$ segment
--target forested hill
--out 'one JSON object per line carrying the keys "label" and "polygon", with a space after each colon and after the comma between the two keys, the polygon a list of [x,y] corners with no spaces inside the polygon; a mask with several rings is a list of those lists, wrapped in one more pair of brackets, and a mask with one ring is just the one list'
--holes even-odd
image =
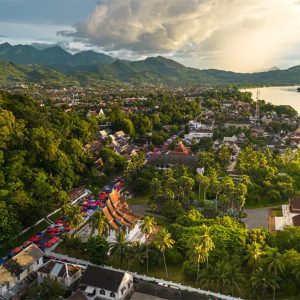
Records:
{"label": "forested hill", "polygon": [[8,238],[19,232],[20,228],[30,225],[65,201],[67,196],[66,191],[78,184],[90,170],[87,154],[83,149],[83,144],[90,140],[97,127],[92,120],[87,121],[74,113],[67,113],[53,108],[41,107],[37,102],[26,96],[11,95],[1,92],[0,97],[0,227],[0,244]]}
{"label": "forested hill", "polygon": [[145,83],[175,85],[201,85],[214,84],[218,85],[229,84],[258,84],[275,85],[300,84],[300,66],[296,66],[285,70],[273,70],[264,72],[252,73],[237,73],[212,69],[206,70],[201,70],[187,67],[174,61],[161,56],[155,57],[150,57],[144,60],[136,61],[129,61],[116,59],[109,56],[91,51],[86,51],[73,55],[57,46],[43,50],[38,50],[33,47],[26,45],[22,45],[12,46],[7,43],[0,45],[0,84],[4,85],[12,83],[21,82],[47,83],[49,85],[65,86],[66,85],[90,85],[108,82],[111,83]]}

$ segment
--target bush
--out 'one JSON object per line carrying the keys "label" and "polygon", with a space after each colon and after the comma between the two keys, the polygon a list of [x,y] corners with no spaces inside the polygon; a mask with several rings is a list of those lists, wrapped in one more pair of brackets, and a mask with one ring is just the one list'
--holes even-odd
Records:
{"label": "bush", "polygon": [[195,280],[197,276],[197,264],[194,263],[188,260],[183,263],[183,273],[186,278],[193,280]]}
{"label": "bush", "polygon": [[183,260],[183,258],[181,254],[176,248],[172,248],[172,249],[167,250],[166,255],[166,259],[168,263],[175,265],[181,263]]}

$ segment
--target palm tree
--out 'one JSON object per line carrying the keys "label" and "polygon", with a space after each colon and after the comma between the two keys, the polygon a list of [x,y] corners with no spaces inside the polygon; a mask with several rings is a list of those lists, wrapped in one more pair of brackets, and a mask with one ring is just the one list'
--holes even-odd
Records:
{"label": "palm tree", "polygon": [[296,264],[293,268],[292,273],[295,275],[296,279],[300,281],[300,263]]}
{"label": "palm tree", "polygon": [[[283,273],[285,268],[283,263],[281,260],[281,255],[278,250],[277,248],[271,250],[265,260],[265,261],[267,264],[268,271],[272,273],[274,277],[274,279],[277,279],[279,274],[279,273]],[[275,300],[276,292],[276,287],[274,284],[273,291],[273,300]]]}
{"label": "palm tree", "polygon": [[157,204],[153,203],[151,203],[149,207],[152,212],[152,215],[154,219],[154,214],[157,210],[158,206],[157,208]]}
{"label": "palm tree", "polygon": [[228,271],[230,265],[227,262],[223,261],[218,261],[215,266],[214,271],[215,275],[216,287],[218,291],[224,292],[225,288],[227,283]]}
{"label": "palm tree", "polygon": [[[149,235],[153,233],[155,228],[156,223],[153,217],[147,216],[145,216],[142,221],[141,227],[141,231],[142,231],[146,238],[147,240],[149,236]],[[146,242],[146,249],[147,267],[147,274],[149,270],[149,263],[148,242]]]}
{"label": "palm tree", "polygon": [[228,264],[228,267],[226,279],[228,285],[229,285],[231,293],[231,296],[234,296],[234,291],[237,291],[239,294],[241,285],[243,285],[245,281],[245,279],[243,275],[240,270],[240,268],[233,264]]}
{"label": "palm tree", "polygon": [[137,242],[132,243],[128,249],[128,254],[130,262],[130,263],[133,262],[137,267],[139,272],[139,266],[144,263],[146,257],[145,252],[145,244],[141,244],[138,240]]}
{"label": "palm tree", "polygon": [[101,211],[96,211],[92,217],[90,218],[91,234],[92,235],[94,234],[97,229],[97,231],[99,236],[102,236],[107,233],[108,228],[108,224],[105,217]]}
{"label": "palm tree", "polygon": [[167,267],[166,262],[165,255],[165,251],[172,248],[175,241],[171,238],[171,234],[169,233],[167,229],[163,228],[156,237],[156,239],[154,242],[155,245],[158,250],[162,253],[163,257],[164,265],[165,267],[166,277],[168,277]]}
{"label": "palm tree", "polygon": [[202,269],[200,273],[199,274],[200,284],[201,288],[203,288],[209,290],[214,290],[215,285],[216,281],[216,278],[214,270],[210,267],[208,268]]}
{"label": "palm tree", "polygon": [[75,228],[79,226],[83,221],[83,219],[80,206],[75,204],[76,205],[68,205],[66,212],[66,215],[70,224],[71,227]]}
{"label": "palm tree", "polygon": [[253,273],[251,278],[252,286],[255,291],[259,289],[263,290],[262,291],[262,296],[263,300],[265,297],[264,297],[267,290],[268,289],[270,288],[274,290],[275,289],[279,287],[277,283],[276,284],[276,280],[274,277],[268,270],[268,268],[264,267],[259,268]]}
{"label": "palm tree", "polygon": [[203,193],[204,197],[203,195],[204,200],[206,200],[206,192],[210,185],[210,181],[209,177],[205,176],[201,174],[199,174],[197,178],[199,186],[199,201],[200,199],[200,189],[201,185],[203,189]]}
{"label": "palm tree", "polygon": [[200,203],[201,197],[201,188],[202,176],[204,175],[200,174],[197,174],[196,176],[196,180],[198,183],[198,200]]}
{"label": "palm tree", "polygon": [[[215,246],[212,239],[210,235],[209,228],[207,226],[203,225],[204,230],[204,234],[201,236],[203,241],[203,246],[206,250],[208,254],[209,254],[210,250],[211,252],[215,247]],[[207,254],[206,264],[207,262],[207,268],[208,266],[208,261],[209,255],[208,256]]]}
{"label": "palm tree", "polygon": [[191,238],[188,243],[190,251],[190,255],[192,258],[196,258],[197,264],[197,272],[196,287],[198,284],[200,268],[200,263],[207,262],[207,269],[208,267],[208,259],[210,251],[215,247],[213,242],[209,234],[208,228],[204,225],[204,234],[200,236],[196,235],[191,237]]}
{"label": "palm tree", "polygon": [[262,259],[262,255],[264,254],[261,248],[261,245],[257,243],[252,243],[254,244],[248,245],[248,246],[246,258],[248,259],[248,265],[253,267],[253,270],[261,263]]}
{"label": "palm tree", "polygon": [[119,257],[120,259],[120,265],[122,269],[123,263],[123,259],[125,255],[128,251],[130,244],[131,243],[126,240],[126,236],[124,231],[121,230],[117,232],[116,236],[116,240],[110,244],[111,248],[110,249],[110,253]]}

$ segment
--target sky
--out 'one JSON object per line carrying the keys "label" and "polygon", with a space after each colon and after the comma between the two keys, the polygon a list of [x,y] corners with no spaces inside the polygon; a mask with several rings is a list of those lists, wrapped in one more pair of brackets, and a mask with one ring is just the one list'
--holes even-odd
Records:
{"label": "sky", "polygon": [[74,52],[91,49],[125,59],[143,59],[149,56],[161,55],[175,60],[187,66],[203,69],[214,68],[243,72],[251,72],[265,70],[273,67],[286,68],[300,64],[300,0],[97,0],[0,0],[0,43],[7,42],[14,44],[32,44],[38,47],[55,44],[59,44],[69,51]]}

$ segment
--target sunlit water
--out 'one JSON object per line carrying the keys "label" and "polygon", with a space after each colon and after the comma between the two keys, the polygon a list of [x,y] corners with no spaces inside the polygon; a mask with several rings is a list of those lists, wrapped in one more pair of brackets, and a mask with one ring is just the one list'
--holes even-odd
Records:
{"label": "sunlit water", "polygon": [[[300,115],[300,92],[297,92],[297,86],[281,86],[277,87],[267,87],[259,88],[260,94],[259,99],[264,100],[271,103],[275,105],[289,105],[295,109]],[[256,97],[258,88],[251,88],[249,89],[244,89],[241,91],[247,91],[252,93],[252,98],[256,101]]]}

